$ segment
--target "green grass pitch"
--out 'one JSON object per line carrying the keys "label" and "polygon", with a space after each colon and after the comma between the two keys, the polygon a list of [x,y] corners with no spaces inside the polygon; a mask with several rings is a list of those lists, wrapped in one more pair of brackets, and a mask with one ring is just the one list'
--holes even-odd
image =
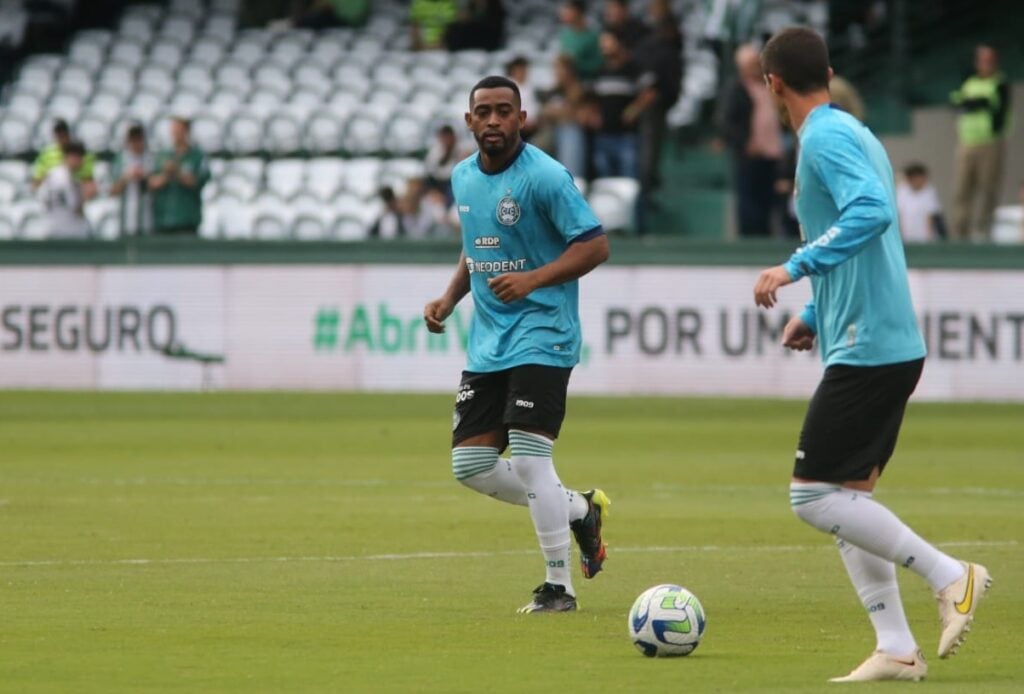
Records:
{"label": "green grass pitch", "polygon": [[[573,398],[555,457],[564,483],[581,489],[600,484],[614,500],[605,534],[611,550],[605,571],[592,581],[576,580],[582,610],[572,615],[515,615],[543,576],[528,513],[473,494],[451,479],[448,445],[451,397],[333,394],[127,394],[1,393],[0,401],[0,692],[61,692],[587,692],[822,691],[826,678],[846,672],[872,651],[873,635],[829,539],[798,522],[788,508],[788,476],[804,403],[775,401]],[[1022,691],[1024,666],[1019,650],[1024,606],[1024,406],[911,404],[899,449],[876,495],[926,537],[990,567],[996,582],[960,655],[946,662],[931,656],[928,692]],[[626,635],[626,613],[638,592],[658,582],[682,583],[700,596],[709,618],[705,641],[688,659],[647,660],[634,650]],[[933,600],[923,581],[901,569],[901,584],[911,624],[926,654],[934,654],[939,630]]]}

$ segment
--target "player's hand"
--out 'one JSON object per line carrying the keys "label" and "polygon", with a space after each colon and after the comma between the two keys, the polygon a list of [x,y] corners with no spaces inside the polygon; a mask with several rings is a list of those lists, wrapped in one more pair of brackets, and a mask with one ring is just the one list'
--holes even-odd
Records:
{"label": "player's hand", "polygon": [[537,288],[531,272],[515,272],[499,275],[488,280],[488,285],[497,297],[504,303],[509,303],[520,300]]}
{"label": "player's hand", "polygon": [[424,307],[424,318],[428,331],[432,333],[441,333],[445,332],[444,320],[454,311],[454,304],[444,298],[440,298],[430,302]]}
{"label": "player's hand", "polygon": [[796,351],[806,351],[812,349],[814,345],[815,335],[809,326],[798,316],[790,319],[784,328],[782,342],[784,346]]}
{"label": "player's hand", "polygon": [[776,292],[781,287],[792,283],[792,279],[786,269],[781,265],[762,271],[754,288],[755,304],[766,308],[772,308],[777,302]]}

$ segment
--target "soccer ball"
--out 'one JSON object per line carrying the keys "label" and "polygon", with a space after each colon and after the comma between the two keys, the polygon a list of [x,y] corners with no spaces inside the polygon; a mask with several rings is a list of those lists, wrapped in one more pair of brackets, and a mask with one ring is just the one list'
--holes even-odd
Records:
{"label": "soccer ball", "polygon": [[699,644],[706,627],[705,613],[697,597],[681,586],[669,584],[653,586],[645,591],[635,600],[628,618],[629,635],[637,649],[647,657],[685,656],[691,653]]}

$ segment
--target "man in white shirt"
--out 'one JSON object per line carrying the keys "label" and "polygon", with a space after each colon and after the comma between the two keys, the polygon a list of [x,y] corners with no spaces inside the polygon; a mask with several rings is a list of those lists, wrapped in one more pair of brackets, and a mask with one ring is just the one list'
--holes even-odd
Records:
{"label": "man in white shirt", "polygon": [[86,238],[89,233],[89,227],[83,212],[84,201],[92,197],[96,191],[90,188],[83,189],[82,183],[76,179],[76,175],[83,165],[85,150],[81,142],[71,140],[63,148],[63,162],[49,171],[37,191],[37,196],[44,206],[46,213],[46,226],[49,238]]}
{"label": "man in white shirt", "polygon": [[935,187],[929,181],[927,169],[921,163],[912,163],[904,168],[904,181],[897,186],[897,204],[902,238],[905,243],[924,243],[940,240],[946,236],[941,206]]}

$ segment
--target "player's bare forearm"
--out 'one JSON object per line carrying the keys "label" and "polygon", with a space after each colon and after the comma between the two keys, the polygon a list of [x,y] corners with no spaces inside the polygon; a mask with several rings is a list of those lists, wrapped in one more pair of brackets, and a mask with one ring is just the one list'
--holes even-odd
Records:
{"label": "player's bare forearm", "polygon": [[428,331],[435,333],[444,333],[444,320],[451,314],[455,307],[470,290],[470,276],[465,260],[465,254],[461,253],[457,267],[444,293],[441,297],[430,302],[424,307],[424,320]]}
{"label": "player's bare forearm", "polygon": [[562,284],[583,276],[608,259],[610,252],[607,237],[603,234],[592,239],[572,244],[554,261],[529,272],[515,272],[499,275],[488,280],[488,285],[498,298],[505,303],[520,300],[536,289]]}

